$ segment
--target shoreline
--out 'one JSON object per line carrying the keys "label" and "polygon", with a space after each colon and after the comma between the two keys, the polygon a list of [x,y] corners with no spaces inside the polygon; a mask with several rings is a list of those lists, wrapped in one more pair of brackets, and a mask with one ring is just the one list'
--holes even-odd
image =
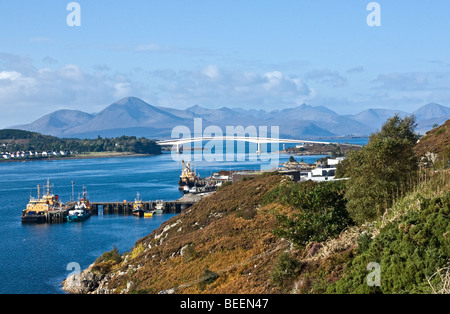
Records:
{"label": "shoreline", "polygon": [[63,160],[69,160],[92,159],[116,158],[133,157],[140,157],[155,156],[158,154],[146,154],[128,153],[130,154],[122,153],[115,153],[107,152],[109,153],[95,155],[95,153],[86,154],[82,154],[74,156],[62,157],[57,157],[35,158],[13,159],[0,160],[0,165],[1,163],[24,162],[50,161]]}

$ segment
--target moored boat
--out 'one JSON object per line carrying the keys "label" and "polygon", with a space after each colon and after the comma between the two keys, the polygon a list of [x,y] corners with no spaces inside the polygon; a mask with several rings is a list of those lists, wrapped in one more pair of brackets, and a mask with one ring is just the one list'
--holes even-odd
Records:
{"label": "moored boat", "polygon": [[133,205],[133,215],[139,217],[144,217],[144,212],[145,214],[143,203],[139,193],[138,191],[137,196]]}
{"label": "moored boat", "polygon": [[75,222],[84,221],[91,217],[90,208],[90,203],[88,199],[87,192],[87,190],[85,186],[83,186],[83,195],[80,200],[76,203],[74,209],[70,210],[67,216],[67,221],[70,222]]}
{"label": "moored boat", "polygon": [[47,188],[47,193],[40,198],[40,185],[37,186],[38,194],[37,198],[31,197],[30,195],[30,200],[26,208],[22,211],[21,222],[26,224],[31,223],[43,223],[47,222],[49,212],[62,209],[59,199],[58,195],[53,195],[50,189],[54,185],[50,186],[49,180],[47,180],[47,186],[43,186]]}
{"label": "moored boat", "polygon": [[182,166],[183,168],[180,176],[179,183],[179,190],[184,192],[182,193],[186,193],[186,186],[188,190],[190,188],[191,188],[195,186],[201,187],[205,185],[205,184],[201,178],[197,175],[195,171],[191,169],[191,165],[188,161],[187,165],[182,159]]}
{"label": "moored boat", "polygon": [[146,218],[150,218],[153,217],[153,213],[154,215],[153,211],[144,211],[144,216],[142,217]]}
{"label": "moored boat", "polygon": [[80,201],[76,204],[74,209],[69,211],[69,213],[67,217],[67,221],[70,222],[75,222],[84,221],[90,218],[90,213],[88,208],[86,204]]}
{"label": "moored boat", "polygon": [[164,205],[163,201],[157,201],[155,209],[155,213],[159,215],[162,214],[163,214],[164,210]]}

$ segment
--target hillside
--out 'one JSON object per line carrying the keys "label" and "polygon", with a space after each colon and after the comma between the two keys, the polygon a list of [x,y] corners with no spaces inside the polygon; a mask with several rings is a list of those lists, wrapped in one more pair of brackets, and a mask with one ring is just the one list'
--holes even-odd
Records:
{"label": "hillside", "polygon": [[437,164],[442,166],[450,160],[450,120],[447,120],[444,124],[428,132],[420,139],[415,147],[415,151],[418,157],[422,158],[425,163]]}
{"label": "hillside", "polygon": [[83,153],[94,152],[126,152],[142,154],[161,154],[161,148],[157,145],[155,141],[144,138],[140,138],[123,136],[114,138],[104,138],[98,137],[95,139],[83,139],[61,138],[28,131],[10,129],[0,130],[0,143],[2,146],[1,151],[12,153],[19,151],[30,152],[38,152],[51,151],[58,152],[62,151]]}
{"label": "hillside", "polygon": [[[277,225],[276,213],[290,209],[286,205],[272,201],[264,205],[264,200],[274,187],[287,183],[286,179],[276,176],[243,181],[223,189],[170,220],[146,237],[138,241],[133,249],[121,256],[114,250],[103,255],[94,265],[81,273],[81,286],[71,277],[63,283],[64,289],[71,293],[125,293],[228,294],[321,293],[371,293],[375,292],[400,293],[407,287],[413,293],[430,293],[442,286],[439,277],[433,277],[431,287],[426,280],[440,269],[447,266],[450,247],[445,235],[449,233],[450,177],[448,172],[434,175],[419,183],[414,191],[399,199],[379,222],[360,226],[350,226],[338,235],[325,241],[311,241],[305,248],[295,248],[290,241],[275,236],[273,231]],[[380,260],[383,267],[393,273],[382,273],[384,285],[381,290],[366,285],[367,265],[371,260],[371,249],[376,254],[392,258]],[[394,272],[396,268],[407,269],[407,276],[416,274],[417,278],[409,282]],[[426,255],[428,250],[435,250],[431,261]],[[409,254],[414,254],[415,260],[408,261]],[[409,236],[415,242],[407,242]],[[414,243],[425,243],[423,247],[419,245]],[[379,257],[374,257],[375,261],[380,261]]]}

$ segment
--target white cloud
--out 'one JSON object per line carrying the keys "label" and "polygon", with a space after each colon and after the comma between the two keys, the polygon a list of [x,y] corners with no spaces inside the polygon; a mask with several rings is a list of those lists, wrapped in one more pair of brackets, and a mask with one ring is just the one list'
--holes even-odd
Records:
{"label": "white cloud", "polygon": [[375,81],[375,82],[379,84],[377,88],[381,89],[390,90],[413,91],[428,89],[429,87],[429,79],[433,77],[434,75],[423,73],[390,73],[388,74],[379,75]]}
{"label": "white cloud", "polygon": [[134,94],[139,96],[142,86],[136,84],[123,74],[103,72],[88,73],[76,64],[66,64],[56,68],[43,67],[39,68],[33,66],[28,58],[6,54],[0,54],[0,128],[14,125],[28,123],[48,113],[61,109],[76,109],[91,112],[100,110],[118,99]]}
{"label": "white cloud", "polygon": [[225,106],[272,109],[281,106],[300,104],[315,96],[315,91],[297,76],[287,75],[279,71],[272,71],[261,74],[247,71],[225,70],[215,65],[209,65],[195,70],[174,72],[176,71],[162,70],[151,72],[153,76],[162,80],[160,87],[160,98],[161,105],[180,107],[184,107],[196,104],[201,104],[214,107]]}
{"label": "white cloud", "polygon": [[21,76],[21,74],[15,71],[3,71],[1,72],[0,73],[0,80],[11,80],[13,81],[19,79]]}
{"label": "white cloud", "polygon": [[203,69],[201,71],[202,74],[210,78],[211,79],[215,79],[219,77],[220,76],[220,72],[217,66],[213,65],[208,65],[210,66],[207,66]]}
{"label": "white cloud", "polygon": [[336,88],[346,86],[348,82],[346,78],[340,75],[339,72],[330,70],[331,69],[325,69],[321,70],[313,70],[309,72],[305,75],[305,79],[310,80],[317,81],[329,86]]}

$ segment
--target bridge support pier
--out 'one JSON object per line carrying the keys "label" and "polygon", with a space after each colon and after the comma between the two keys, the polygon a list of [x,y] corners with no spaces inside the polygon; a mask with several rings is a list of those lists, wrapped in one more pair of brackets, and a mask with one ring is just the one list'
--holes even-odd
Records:
{"label": "bridge support pier", "polygon": [[257,144],[258,149],[257,147],[257,155],[261,155],[262,151],[262,145],[259,141]]}

